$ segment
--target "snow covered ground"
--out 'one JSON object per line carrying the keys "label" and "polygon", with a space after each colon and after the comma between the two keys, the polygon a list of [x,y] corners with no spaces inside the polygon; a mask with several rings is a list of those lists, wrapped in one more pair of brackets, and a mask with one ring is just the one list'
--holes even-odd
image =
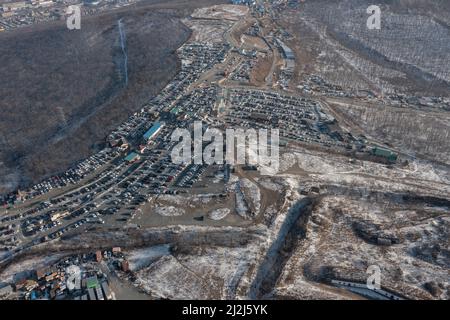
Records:
{"label": "snow covered ground", "polygon": [[255,215],[258,215],[260,211],[261,205],[261,193],[259,188],[255,183],[250,180],[246,178],[242,178],[239,182],[240,184],[240,188],[245,196],[245,198],[249,204],[253,209]]}
{"label": "snow covered ground", "polygon": [[17,280],[29,275],[34,270],[42,268],[49,266],[58,261],[66,254],[54,254],[50,256],[41,256],[30,258],[20,261],[10,265],[0,273],[0,282],[13,283]]}
{"label": "snow covered ground", "polygon": [[230,212],[231,210],[228,208],[221,208],[219,209],[213,210],[207,214],[210,219],[217,220],[221,220],[225,218]]}
{"label": "snow covered ground", "polygon": [[282,155],[280,161],[280,170],[282,177],[284,172],[304,172],[317,181],[340,184],[352,184],[370,187],[375,189],[399,191],[415,191],[421,188],[425,187],[431,191],[435,191],[444,194],[450,194],[450,173],[428,162],[418,160],[410,161],[408,165],[404,167],[397,167],[389,168],[385,165],[368,161],[355,161],[355,163],[350,163],[349,158],[342,156],[335,156],[331,157],[321,152],[314,152],[304,149],[298,148]]}
{"label": "snow covered ground", "polygon": [[181,216],[186,212],[182,209],[177,207],[171,206],[165,206],[163,207],[159,206],[154,208],[154,211],[158,214],[162,216],[168,217],[171,216]]}
{"label": "snow covered ground", "polygon": [[166,244],[138,249],[131,251],[126,254],[129,265],[131,271],[137,271],[147,266],[156,260],[162,257],[170,254],[170,244]]}
{"label": "snow covered ground", "polygon": [[197,18],[212,18],[232,20],[237,21],[245,16],[249,11],[248,7],[240,5],[223,4],[225,5],[217,5],[205,8],[201,8],[196,10],[192,15],[192,17]]}
{"label": "snow covered ground", "polygon": [[137,280],[134,284],[153,296],[161,298],[178,299],[217,299],[234,298],[236,294],[236,289],[250,266],[254,262],[256,250],[251,246],[239,248],[209,247],[193,249],[191,253],[184,253],[164,256],[148,267],[137,272]]}
{"label": "snow covered ground", "polygon": [[[349,279],[354,279],[364,283],[368,277],[366,271],[369,265],[376,265],[380,267],[382,274],[382,286],[410,297],[435,298],[447,299],[450,286],[448,280],[448,265],[449,261],[445,261],[446,250],[442,246],[448,239],[448,223],[438,219],[433,225],[432,220],[420,221],[434,215],[432,210],[427,214],[420,214],[413,210],[400,210],[396,211],[388,209],[384,203],[373,203],[369,200],[350,200],[344,197],[330,197],[322,201],[314,211],[308,224],[308,230],[305,239],[292,255],[284,270],[276,290],[276,294],[291,296],[299,298],[303,296],[301,288],[308,282],[303,270],[308,269],[307,273],[317,275],[321,273],[321,267],[332,267],[336,274]],[[381,246],[366,241],[356,235],[352,227],[354,222],[363,220],[378,225],[385,234],[393,234],[400,238],[400,243],[389,246]],[[435,282],[440,289],[438,296],[432,297],[424,288],[425,284]],[[435,246],[439,243],[440,247]]]}

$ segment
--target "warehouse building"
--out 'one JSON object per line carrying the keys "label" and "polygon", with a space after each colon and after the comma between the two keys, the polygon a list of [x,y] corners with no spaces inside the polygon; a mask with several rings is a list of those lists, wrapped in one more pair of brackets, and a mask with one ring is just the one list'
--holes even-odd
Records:
{"label": "warehouse building", "polygon": [[103,295],[102,290],[100,286],[96,286],[95,290],[96,294],[98,300],[105,300]]}
{"label": "warehouse building", "polygon": [[278,44],[281,49],[284,59],[291,60],[295,60],[295,55],[293,51],[283,42],[281,40],[277,39]]}
{"label": "warehouse building", "polygon": [[92,288],[88,288],[89,301],[90,300],[96,300],[96,297],[93,289]]}
{"label": "warehouse building", "polygon": [[125,161],[130,162],[128,163],[132,163],[139,160],[140,159],[140,155],[135,152],[132,152],[126,156]]}
{"label": "warehouse building", "polygon": [[153,126],[143,135],[144,140],[148,141],[154,137],[159,133],[163,126],[163,123],[159,122],[155,122]]}
{"label": "warehouse building", "polygon": [[376,156],[384,158],[389,161],[392,162],[396,162],[398,157],[397,154],[394,153],[388,150],[376,147],[372,149],[372,154]]}
{"label": "warehouse building", "polygon": [[113,298],[112,294],[107,282],[105,280],[101,285],[103,290],[104,296],[105,296],[107,300],[112,300]]}

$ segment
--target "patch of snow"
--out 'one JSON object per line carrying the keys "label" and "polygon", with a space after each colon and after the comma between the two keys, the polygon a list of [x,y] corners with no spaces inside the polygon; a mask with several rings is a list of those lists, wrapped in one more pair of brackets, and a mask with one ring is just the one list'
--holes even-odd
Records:
{"label": "patch of snow", "polygon": [[212,211],[208,213],[209,218],[213,220],[221,220],[225,218],[230,212],[230,209],[228,208],[221,208]]}
{"label": "patch of snow", "polygon": [[162,216],[182,216],[185,212],[185,210],[180,208],[172,207],[174,206],[170,206],[160,207],[161,206],[154,208],[154,211],[158,214]]}
{"label": "patch of snow", "polygon": [[261,195],[259,187],[253,182],[246,178],[244,178],[240,180],[240,187],[243,192],[248,203],[250,203],[253,207],[255,211],[255,214],[258,214],[260,210],[261,204]]}
{"label": "patch of snow", "polygon": [[130,251],[127,255],[128,263],[129,261],[129,266],[131,271],[137,271],[149,265],[156,260],[166,255],[170,254],[170,244],[164,244],[160,245],[138,249]]}
{"label": "patch of snow", "polygon": [[26,259],[9,265],[0,275],[0,282],[12,283],[19,279],[23,278],[25,276],[29,276],[33,270],[43,268],[51,265],[55,263],[61,259],[66,255],[62,254],[55,254],[51,256],[38,257]]}

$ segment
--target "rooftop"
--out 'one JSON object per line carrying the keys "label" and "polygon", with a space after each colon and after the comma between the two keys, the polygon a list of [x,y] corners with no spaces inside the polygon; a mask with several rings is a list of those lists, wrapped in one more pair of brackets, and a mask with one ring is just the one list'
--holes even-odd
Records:
{"label": "rooftop", "polygon": [[144,134],[144,139],[148,140],[149,139],[154,135],[160,130],[162,124],[159,122],[155,122],[153,126]]}

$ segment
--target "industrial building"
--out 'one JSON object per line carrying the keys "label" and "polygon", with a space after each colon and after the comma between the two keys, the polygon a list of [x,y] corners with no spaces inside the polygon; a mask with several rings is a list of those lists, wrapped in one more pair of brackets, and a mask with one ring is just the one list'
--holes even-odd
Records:
{"label": "industrial building", "polygon": [[112,300],[113,298],[112,293],[107,283],[108,282],[102,282],[101,286],[102,286],[103,291],[104,295],[105,296],[107,300]]}
{"label": "industrial building", "polygon": [[132,152],[125,157],[125,161],[129,162],[130,163],[137,161],[140,159],[140,155],[135,152]]}
{"label": "industrial building", "polygon": [[147,141],[148,141],[157,135],[160,131],[164,125],[163,123],[159,122],[155,122],[153,126],[144,134],[143,138]]}
{"label": "industrial building", "polygon": [[105,300],[103,295],[102,290],[100,286],[96,286],[95,289],[96,295],[98,300]]}
{"label": "industrial building", "polygon": [[392,162],[396,162],[398,157],[397,154],[394,153],[388,150],[376,147],[372,149],[372,154],[376,156],[384,158],[389,161]]}
{"label": "industrial building", "polygon": [[93,276],[86,279],[86,284],[87,288],[94,288],[98,286],[98,280],[96,276]]}
{"label": "industrial building", "polygon": [[277,39],[277,42],[279,46],[281,49],[284,59],[291,60],[295,60],[295,56],[293,51],[285,44],[281,41],[282,40]]}
{"label": "industrial building", "polygon": [[96,300],[96,297],[93,289],[92,288],[88,288],[89,301],[90,300]]}

